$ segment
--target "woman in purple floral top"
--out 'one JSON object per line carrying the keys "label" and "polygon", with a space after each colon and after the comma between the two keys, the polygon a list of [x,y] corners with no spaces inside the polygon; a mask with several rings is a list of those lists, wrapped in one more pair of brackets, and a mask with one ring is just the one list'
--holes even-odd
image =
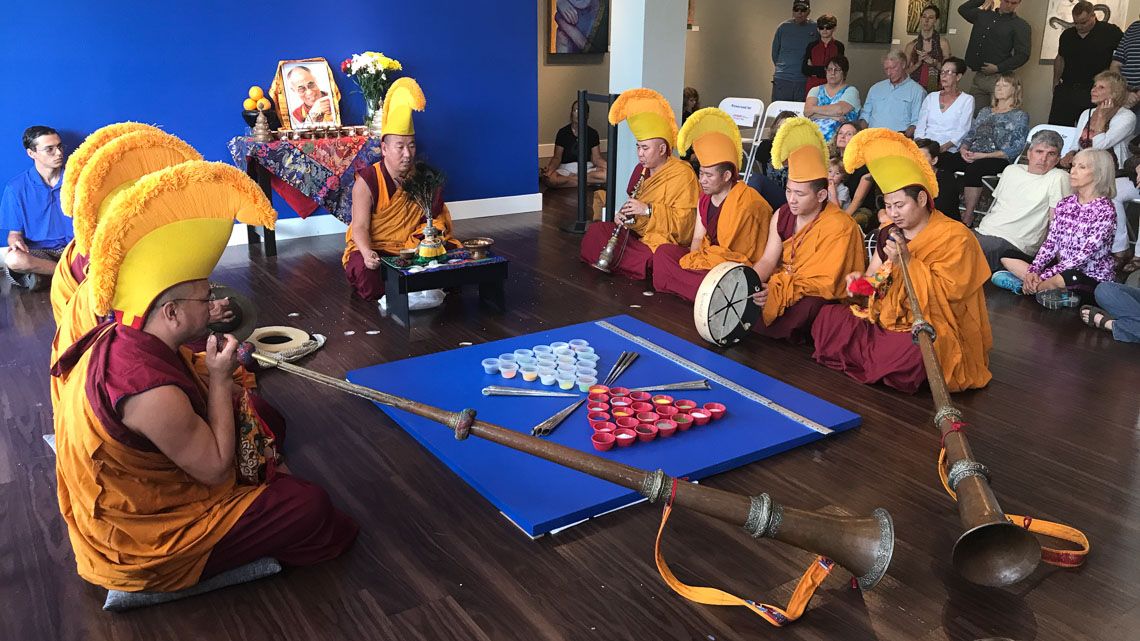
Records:
{"label": "woman in purple floral top", "polygon": [[1067,290],[1081,297],[1090,297],[1097,284],[1113,280],[1115,276],[1114,260],[1111,250],[1116,225],[1115,208],[1111,200],[1115,195],[1115,163],[1109,153],[1095,149],[1084,149],[1075,156],[1070,174],[1073,195],[1063,199],[1056,205],[1046,238],[1031,264],[1021,260],[1005,258],[1001,262],[1010,271],[994,273],[994,284],[1020,293],[1035,294],[1052,290]]}

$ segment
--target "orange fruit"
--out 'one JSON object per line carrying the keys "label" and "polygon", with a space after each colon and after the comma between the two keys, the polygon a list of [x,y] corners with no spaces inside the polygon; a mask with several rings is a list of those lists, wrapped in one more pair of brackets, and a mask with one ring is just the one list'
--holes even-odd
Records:
{"label": "orange fruit", "polygon": [[257,86],[252,86],[248,91],[248,97],[256,101],[261,99],[264,97],[264,93],[261,87]]}
{"label": "orange fruit", "polygon": [[270,101],[264,97],[259,99],[258,98],[256,105],[258,110],[266,110],[270,109],[271,105]]}
{"label": "orange fruit", "polygon": [[257,101],[252,98],[248,98],[243,101],[243,109],[248,111],[256,109]]}

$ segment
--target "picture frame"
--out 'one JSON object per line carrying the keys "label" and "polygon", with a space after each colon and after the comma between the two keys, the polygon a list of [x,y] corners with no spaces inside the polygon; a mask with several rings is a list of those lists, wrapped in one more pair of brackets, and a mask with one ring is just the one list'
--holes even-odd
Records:
{"label": "picture frame", "polygon": [[549,29],[547,53],[557,58],[568,56],[599,55],[608,52],[610,23],[610,0],[549,0]]}
{"label": "picture frame", "polygon": [[279,61],[276,74],[270,88],[270,93],[280,117],[282,129],[301,130],[320,128],[338,127],[342,124],[339,109],[340,94],[331,67],[326,59],[322,57]]}
{"label": "picture frame", "polygon": [[892,36],[895,4],[894,0],[851,0],[850,5],[848,32],[848,43],[866,43],[891,44]]}

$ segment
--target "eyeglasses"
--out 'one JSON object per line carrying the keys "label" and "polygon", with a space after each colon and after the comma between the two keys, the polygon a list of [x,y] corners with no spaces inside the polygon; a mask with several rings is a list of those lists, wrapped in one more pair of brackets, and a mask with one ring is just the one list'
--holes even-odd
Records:
{"label": "eyeglasses", "polygon": [[319,88],[315,81],[310,81],[307,83],[298,85],[293,88],[298,93],[306,91],[315,91]]}
{"label": "eyeglasses", "polygon": [[179,301],[183,301],[200,302],[208,304],[215,302],[219,299],[213,294],[210,294],[207,298],[179,298],[171,299],[171,302]]}
{"label": "eyeglasses", "polygon": [[822,25],[817,27],[817,29],[821,31],[828,30],[833,30],[835,29],[835,25]]}
{"label": "eyeglasses", "polygon": [[958,72],[954,69],[944,69],[940,71],[940,75],[958,75]]}
{"label": "eyeglasses", "polygon": [[806,13],[810,12],[810,9],[805,7],[801,7],[797,8],[793,8],[793,12],[796,13]]}

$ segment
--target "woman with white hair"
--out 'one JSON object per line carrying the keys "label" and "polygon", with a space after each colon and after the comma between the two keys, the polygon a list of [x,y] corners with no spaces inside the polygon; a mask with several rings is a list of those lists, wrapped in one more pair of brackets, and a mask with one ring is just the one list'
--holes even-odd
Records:
{"label": "woman with white hair", "polygon": [[[1126,105],[1128,94],[1127,82],[1122,75],[1114,71],[1104,71],[1094,76],[1094,84],[1090,92],[1090,97],[1095,106],[1082,112],[1075,126],[1078,135],[1077,146],[1081,149],[1105,149],[1111,152],[1118,167],[1122,167],[1128,156],[1128,141],[1132,137],[1137,117]],[[1071,152],[1061,159],[1060,165],[1068,169],[1075,152]]]}
{"label": "woman with white hair", "polygon": [[1111,281],[1115,278],[1114,261],[1111,249],[1116,226],[1116,215],[1112,200],[1115,195],[1115,164],[1111,155],[1104,150],[1084,149],[1075,154],[1070,172],[1070,183],[1074,193],[1057,203],[1047,236],[1031,263],[1014,258],[1001,258],[1006,270],[995,272],[990,280],[997,286],[1021,294],[1035,294],[1042,305],[1052,309],[1078,306],[1082,297],[1090,299],[1098,283]]}

